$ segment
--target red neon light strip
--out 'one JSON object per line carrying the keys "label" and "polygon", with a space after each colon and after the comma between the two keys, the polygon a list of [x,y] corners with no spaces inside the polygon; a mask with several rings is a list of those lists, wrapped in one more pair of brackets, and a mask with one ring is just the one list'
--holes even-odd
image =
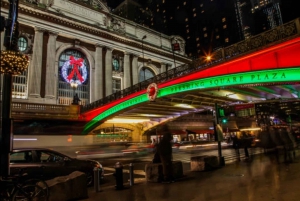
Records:
{"label": "red neon light strip", "polygon": [[[236,73],[246,72],[254,70],[264,70],[276,68],[285,68],[284,64],[294,64],[294,66],[300,66],[300,37],[296,38],[274,46],[243,56],[231,61],[212,67],[208,68],[180,78],[163,83],[158,85],[158,88],[162,88],[181,83],[197,79],[227,74]],[[146,93],[146,89],[141,91],[137,92],[98,108],[95,109],[82,114],[80,118],[89,121],[104,111],[122,102],[130,99],[140,95]],[[260,60],[265,62],[261,65],[259,67],[251,66],[251,61],[256,59],[260,56]],[[274,64],[274,58],[276,64],[279,64],[283,66],[275,65],[269,66],[269,62]],[[268,54],[273,52],[275,56],[271,58]],[[289,56],[279,57],[282,55],[288,55],[294,55],[293,57]],[[267,56],[267,59],[264,60],[263,56]],[[288,67],[293,67],[292,65]],[[293,52],[289,51],[293,50]],[[280,61],[276,60],[280,59]]]}

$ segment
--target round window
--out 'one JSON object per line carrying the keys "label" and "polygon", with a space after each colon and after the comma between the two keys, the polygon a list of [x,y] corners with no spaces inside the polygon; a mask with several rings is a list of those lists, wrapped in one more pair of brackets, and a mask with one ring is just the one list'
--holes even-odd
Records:
{"label": "round window", "polygon": [[28,42],[26,38],[24,37],[20,37],[18,40],[18,47],[21,52],[25,51],[26,50],[28,46]]}

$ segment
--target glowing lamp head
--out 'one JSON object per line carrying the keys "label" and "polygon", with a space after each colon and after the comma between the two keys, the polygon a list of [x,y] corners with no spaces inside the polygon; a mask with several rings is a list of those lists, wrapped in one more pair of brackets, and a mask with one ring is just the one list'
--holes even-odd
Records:
{"label": "glowing lamp head", "polygon": [[211,56],[207,55],[209,56],[206,56],[206,60],[209,61],[212,59]]}

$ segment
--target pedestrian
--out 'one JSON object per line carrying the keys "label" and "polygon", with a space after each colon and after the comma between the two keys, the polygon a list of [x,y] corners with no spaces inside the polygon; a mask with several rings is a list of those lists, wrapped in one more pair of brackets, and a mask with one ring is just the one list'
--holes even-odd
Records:
{"label": "pedestrian", "polygon": [[161,135],[163,135],[162,139],[161,140],[158,145],[157,150],[160,157],[161,162],[163,167],[163,182],[166,183],[174,182],[173,176],[172,165],[172,139],[173,139],[168,126],[166,125],[162,125],[159,130]]}

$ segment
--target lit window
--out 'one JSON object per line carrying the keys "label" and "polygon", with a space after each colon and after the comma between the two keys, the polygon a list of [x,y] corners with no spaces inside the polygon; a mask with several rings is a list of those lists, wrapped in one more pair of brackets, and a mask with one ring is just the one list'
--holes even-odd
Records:
{"label": "lit window", "polygon": [[188,23],[186,26],[187,27],[189,27]]}
{"label": "lit window", "polygon": [[219,35],[218,36],[217,34],[216,39],[219,39]]}
{"label": "lit window", "polygon": [[181,7],[177,6],[177,10],[178,9]]}
{"label": "lit window", "polygon": [[202,10],[201,13],[204,13],[204,10]]}
{"label": "lit window", "polygon": [[226,23],[224,26],[223,24],[223,29],[226,29],[227,27]]}
{"label": "lit window", "polygon": [[198,43],[197,46],[198,47],[201,45]]}
{"label": "lit window", "polygon": [[222,22],[225,22],[226,20],[226,18],[222,18]]}
{"label": "lit window", "polygon": [[207,33],[206,34],[205,32],[204,37],[207,37]]}
{"label": "lit window", "polygon": [[196,41],[199,41],[199,37],[198,38],[197,36]]}
{"label": "lit window", "polygon": [[28,46],[28,42],[26,38],[24,37],[20,37],[18,40],[18,47],[21,52],[25,51],[26,50]]}
{"label": "lit window", "polygon": [[159,12],[159,9],[157,9],[157,12]]}
{"label": "lit window", "polygon": [[167,11],[163,10],[163,14],[164,13]]}
{"label": "lit window", "polygon": [[208,29],[205,27],[204,26],[203,31],[206,31]]}
{"label": "lit window", "polygon": [[165,0],[162,0],[162,3],[165,3]]}
{"label": "lit window", "polygon": [[[78,95],[81,101],[80,104],[84,105],[89,102],[90,93],[89,92],[90,83],[89,82],[89,69],[90,69],[88,60],[86,56],[81,52],[75,49],[67,49],[59,56],[57,73],[58,75],[58,87],[57,92],[58,100],[58,104],[71,104],[74,95],[74,90],[70,84],[72,82],[76,82],[78,85],[75,91]],[[72,70],[72,65],[69,65],[71,60],[79,61],[77,60],[82,59],[82,64],[80,68],[78,68],[78,72],[71,74]],[[73,75],[73,77],[69,79],[69,75]],[[79,72],[80,76],[76,74]]]}
{"label": "lit window", "polygon": [[187,23],[188,19],[188,18],[186,18],[185,20]]}
{"label": "lit window", "polygon": [[193,8],[194,13],[196,10],[196,8]]}
{"label": "lit window", "polygon": [[228,43],[229,41],[228,37],[227,39],[226,37],[225,42]]}
{"label": "lit window", "polygon": [[195,12],[193,16],[196,17],[197,15]]}
{"label": "lit window", "polygon": [[186,2],[183,2],[183,5],[186,5]]}
{"label": "lit window", "polygon": [[187,29],[186,32],[189,33],[189,29]]}
{"label": "lit window", "polygon": [[173,19],[172,15],[170,18],[171,19]]}
{"label": "lit window", "polygon": [[200,7],[203,7],[203,4],[200,4]]}

